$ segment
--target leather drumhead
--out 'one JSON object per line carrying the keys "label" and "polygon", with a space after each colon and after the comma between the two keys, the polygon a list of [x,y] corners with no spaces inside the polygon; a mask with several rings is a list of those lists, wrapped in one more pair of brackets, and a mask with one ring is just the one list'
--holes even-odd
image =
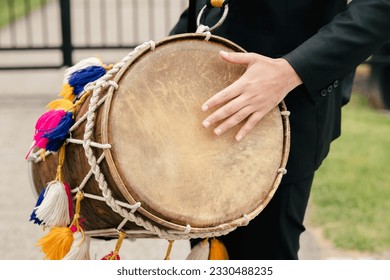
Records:
{"label": "leather drumhead", "polygon": [[182,226],[189,224],[193,227],[206,228],[228,223],[254,211],[265,201],[274,187],[276,178],[284,157],[284,128],[282,119],[278,106],[262,119],[253,131],[239,143],[233,139],[239,128],[235,128],[220,136],[215,136],[212,129],[203,129],[202,122],[209,114],[201,111],[201,106],[207,99],[239,78],[246,71],[243,66],[230,64],[219,58],[219,51],[245,51],[228,41],[214,36],[208,41],[204,41],[204,35],[178,36],[170,37],[158,43],[154,51],[144,51],[129,62],[115,78],[119,86],[105,104],[106,116],[103,127],[103,139],[112,145],[112,149],[105,152],[112,175],[118,187],[129,202],[141,202],[142,206],[137,211],[158,223],[166,225],[176,224]]}

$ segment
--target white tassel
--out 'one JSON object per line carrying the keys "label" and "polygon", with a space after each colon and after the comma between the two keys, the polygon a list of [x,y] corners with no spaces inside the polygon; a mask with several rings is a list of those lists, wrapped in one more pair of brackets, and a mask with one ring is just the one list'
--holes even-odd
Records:
{"label": "white tassel", "polygon": [[101,66],[102,64],[101,60],[95,57],[91,57],[82,60],[71,67],[66,69],[64,75],[63,84],[67,84],[69,81],[70,76],[77,71],[84,69],[91,66]]}
{"label": "white tassel", "polygon": [[205,239],[197,244],[197,245],[193,247],[191,251],[187,257],[186,260],[208,260],[209,256],[210,249],[210,245],[208,241],[208,239]]}
{"label": "white tassel", "polygon": [[45,191],[43,200],[41,204],[36,207],[36,217],[41,220],[43,225],[50,227],[55,227],[53,226],[61,227],[65,227],[70,224],[69,205],[69,201],[67,192],[63,183],[59,181],[53,181],[48,184]]}
{"label": "white tassel", "polygon": [[86,236],[83,237],[83,235],[81,232],[77,232],[75,233],[74,234],[74,239],[71,247],[69,251],[65,257],[64,256],[63,260],[90,260],[90,251],[89,253],[90,245],[90,237]]}

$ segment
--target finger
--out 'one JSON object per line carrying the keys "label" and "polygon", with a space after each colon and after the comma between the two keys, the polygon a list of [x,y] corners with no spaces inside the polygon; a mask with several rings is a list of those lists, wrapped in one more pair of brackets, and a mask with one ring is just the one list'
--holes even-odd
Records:
{"label": "finger", "polygon": [[242,127],[237,134],[235,138],[238,142],[242,140],[244,137],[248,135],[248,134],[264,116],[263,112],[258,111],[258,112],[253,113],[248,119],[247,121]]}
{"label": "finger", "polygon": [[220,135],[224,133],[231,128],[237,125],[247,118],[252,112],[253,114],[253,110],[250,106],[246,106],[238,111],[232,115],[222,123],[216,128],[214,129],[214,133],[219,136]]}
{"label": "finger", "polygon": [[207,117],[203,122],[203,126],[206,128],[219,122],[233,115],[241,109],[247,106],[246,98],[241,95],[240,95],[223,106],[218,109]]}
{"label": "finger", "polygon": [[[207,100],[201,107],[202,111],[206,112],[208,110],[218,105],[226,102],[232,99],[238,95],[241,94],[243,85],[242,79],[241,78],[236,81]],[[249,65],[256,59],[255,55],[251,53],[247,53],[231,52],[220,51],[220,56],[225,60],[232,63]]]}
{"label": "finger", "polygon": [[240,80],[238,80],[233,83],[227,87],[217,93],[207,100],[201,107],[202,111],[206,112],[206,111],[230,100],[231,100],[236,97],[242,93],[242,88],[243,86]]}
{"label": "finger", "polygon": [[238,64],[248,65],[252,63],[253,63],[254,59],[256,59],[256,55],[255,57],[252,53],[250,53],[230,52],[220,51],[220,56],[226,61],[231,63]]}

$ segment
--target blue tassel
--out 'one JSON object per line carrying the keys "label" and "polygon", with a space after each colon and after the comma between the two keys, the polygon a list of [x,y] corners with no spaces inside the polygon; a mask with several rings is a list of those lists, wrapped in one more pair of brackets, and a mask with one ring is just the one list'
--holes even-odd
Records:
{"label": "blue tassel", "polygon": [[74,123],[73,116],[72,112],[67,112],[61,119],[57,127],[52,130],[51,131],[44,134],[43,137],[47,138],[48,142],[46,146],[46,150],[49,151],[58,151],[64,143],[65,141],[69,136],[69,130],[73,125]]}
{"label": "blue tassel", "polygon": [[34,225],[35,224],[41,225],[42,221],[37,218],[36,215],[36,210],[39,205],[41,205],[42,202],[44,198],[44,193],[45,195],[46,188],[44,188],[41,192],[39,196],[33,211],[31,215],[30,216],[30,221],[34,221]]}
{"label": "blue tassel", "polygon": [[84,69],[79,70],[75,72],[70,76],[69,81],[69,85],[73,87],[74,89],[73,93],[77,95],[81,93],[84,89],[85,85],[96,80],[106,74],[106,69],[100,66],[91,66]]}

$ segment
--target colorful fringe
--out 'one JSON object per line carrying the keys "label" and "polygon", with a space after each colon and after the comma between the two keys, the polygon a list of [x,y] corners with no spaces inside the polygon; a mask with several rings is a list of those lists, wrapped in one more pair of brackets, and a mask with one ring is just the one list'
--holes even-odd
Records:
{"label": "colorful fringe", "polygon": [[47,105],[48,111],[43,114],[37,121],[35,127],[35,131],[33,139],[33,143],[26,157],[27,158],[33,149],[37,147],[46,151],[57,152],[69,136],[69,131],[74,124],[74,113],[77,107],[82,102],[77,102],[80,98],[80,94],[84,92],[84,88],[87,84],[95,81],[106,74],[106,69],[110,68],[103,65],[99,59],[95,58],[89,58],[84,60],[83,60],[65,71],[63,87],[59,95],[63,97],[63,99],[57,99],[51,102]]}
{"label": "colorful fringe", "polygon": [[[58,152],[58,164],[56,178],[52,181],[48,183],[45,189],[41,191],[35,206],[30,216],[30,220],[39,225],[50,228],[50,232],[45,236],[41,238],[37,244],[45,255],[46,259],[54,260],[69,259],[89,259],[89,248],[90,238],[85,235],[79,221],[80,215],[80,203],[83,198],[83,194],[79,191],[76,195],[76,205],[75,214],[73,214],[73,203],[70,188],[64,181],[64,177],[62,173],[62,169],[65,159],[65,152],[66,140],[70,135],[70,130],[75,123],[75,112],[88,96],[91,92],[84,92],[84,87],[89,83],[93,82],[106,74],[107,67],[103,66],[100,60],[96,58],[88,58],[65,70],[63,87],[59,95],[64,98],[54,100],[47,105],[48,111],[39,117],[36,123],[32,146],[27,155],[26,159],[34,148],[39,148],[43,150],[42,155],[45,151]],[[120,245],[119,243],[111,257],[119,259],[118,253]],[[121,243],[124,237],[121,237]],[[72,223],[70,223],[72,217]]]}

